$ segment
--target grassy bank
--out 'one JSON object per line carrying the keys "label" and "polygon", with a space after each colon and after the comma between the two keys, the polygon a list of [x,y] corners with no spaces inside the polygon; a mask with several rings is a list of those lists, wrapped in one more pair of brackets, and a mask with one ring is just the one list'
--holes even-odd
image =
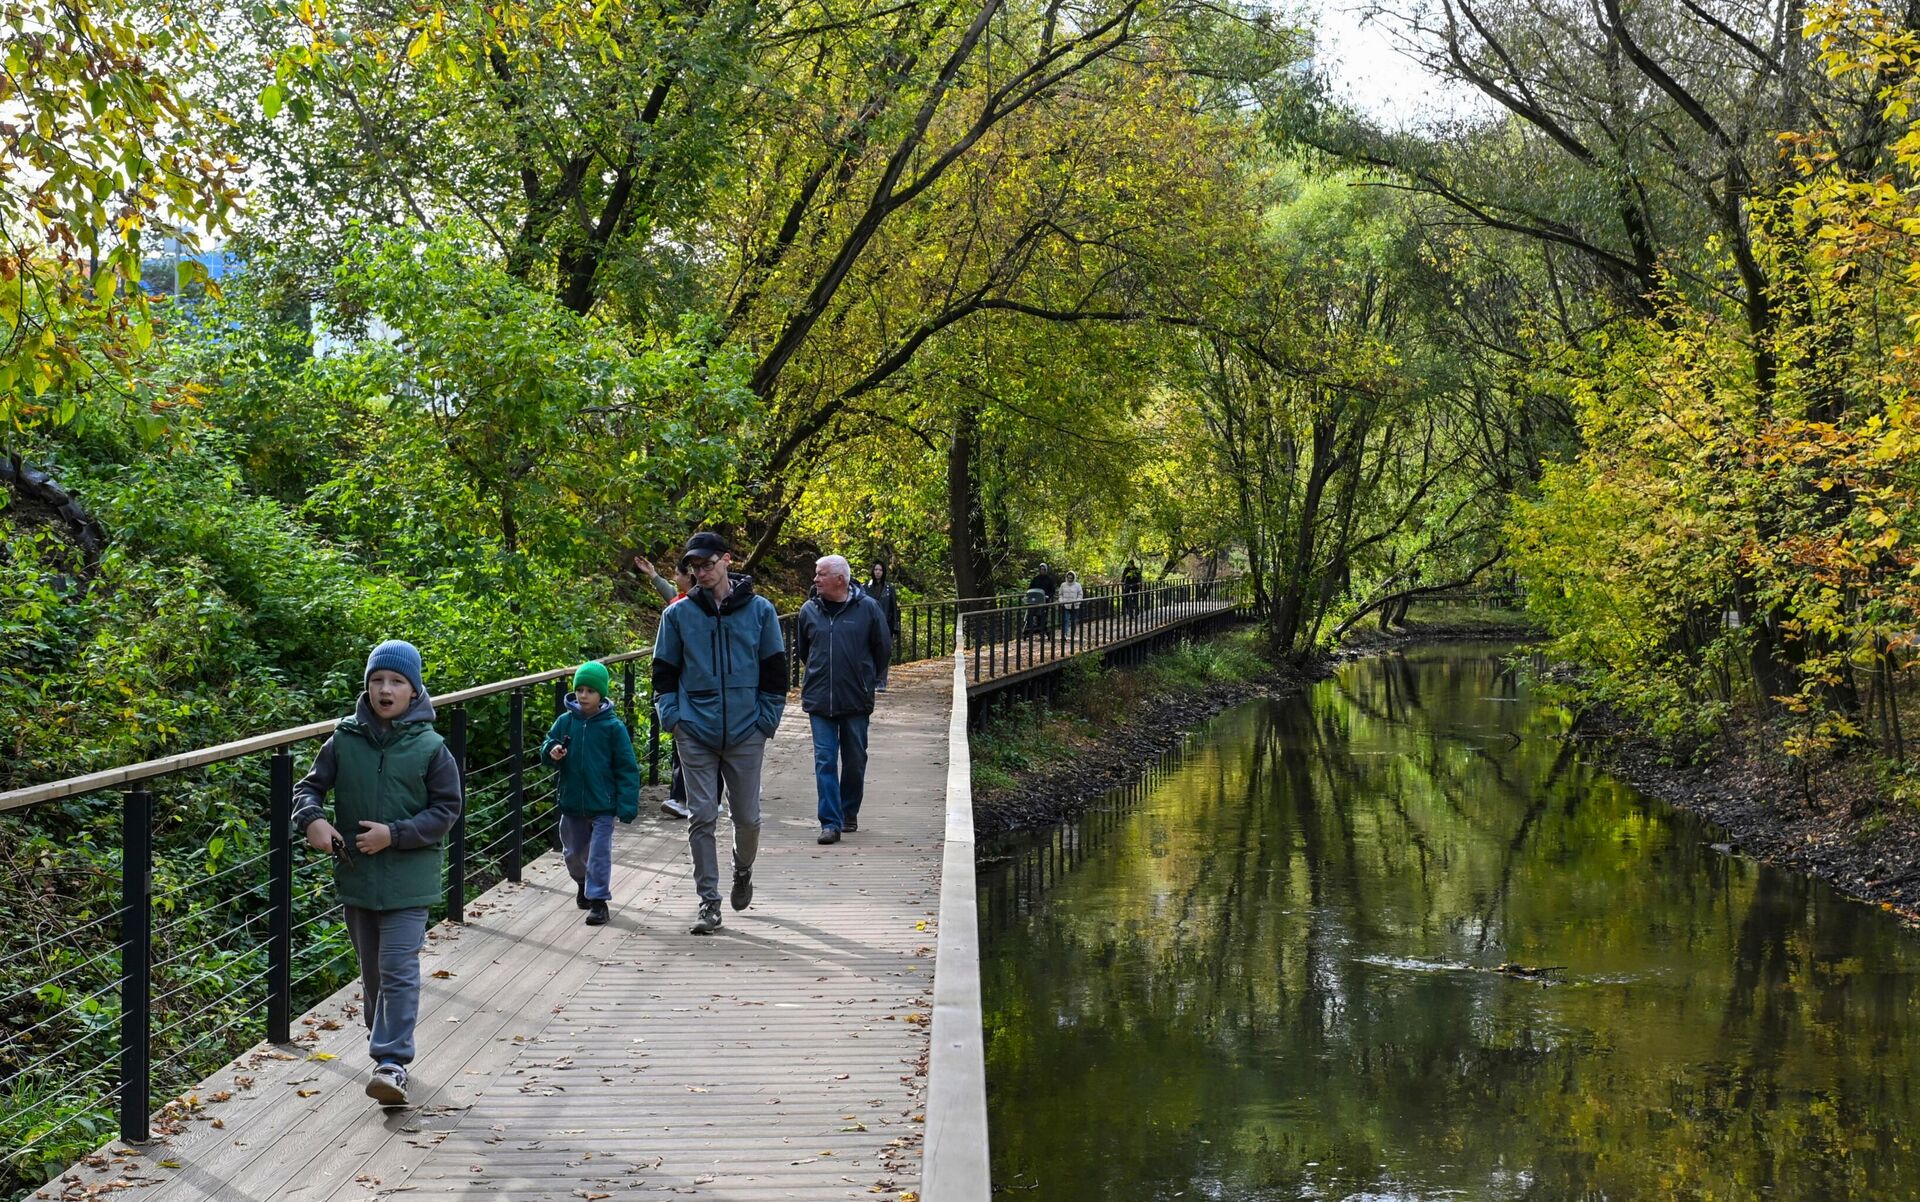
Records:
{"label": "grassy bank", "polygon": [[997,711],[971,740],[973,786],[976,802],[989,805],[1016,792],[1034,775],[1061,771],[1109,744],[1114,731],[1127,728],[1168,703],[1198,698],[1228,685],[1243,686],[1281,677],[1283,669],[1259,650],[1257,629],[1244,627],[1208,640],[1180,644],[1133,667],[1103,667],[1092,656],[1069,665],[1063,687],[1052,703],[1017,703]]}

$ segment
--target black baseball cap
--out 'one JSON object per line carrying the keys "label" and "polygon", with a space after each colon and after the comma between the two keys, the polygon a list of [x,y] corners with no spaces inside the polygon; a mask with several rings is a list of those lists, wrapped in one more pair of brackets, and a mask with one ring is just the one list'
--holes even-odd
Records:
{"label": "black baseball cap", "polygon": [[689,539],[679,560],[679,566],[684,569],[691,558],[715,558],[720,555],[730,553],[731,547],[723,537],[711,531],[701,531],[696,533]]}

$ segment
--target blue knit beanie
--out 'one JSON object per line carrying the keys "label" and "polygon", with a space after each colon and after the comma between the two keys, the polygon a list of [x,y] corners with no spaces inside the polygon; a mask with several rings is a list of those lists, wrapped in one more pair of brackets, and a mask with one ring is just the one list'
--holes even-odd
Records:
{"label": "blue knit beanie", "polygon": [[412,644],[402,640],[388,640],[375,647],[368,658],[363,676],[363,683],[377,670],[390,670],[402,675],[412,686],[417,696],[426,696],[427,692],[422,679],[422,659],[420,653]]}

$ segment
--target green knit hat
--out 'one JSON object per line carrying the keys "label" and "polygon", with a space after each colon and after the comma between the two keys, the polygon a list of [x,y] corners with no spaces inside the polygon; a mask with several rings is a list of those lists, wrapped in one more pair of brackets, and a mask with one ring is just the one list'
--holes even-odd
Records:
{"label": "green knit hat", "polygon": [[576,690],[583,686],[591,689],[604,698],[610,694],[610,675],[606,666],[598,661],[588,661],[580,666],[574,675],[572,685]]}

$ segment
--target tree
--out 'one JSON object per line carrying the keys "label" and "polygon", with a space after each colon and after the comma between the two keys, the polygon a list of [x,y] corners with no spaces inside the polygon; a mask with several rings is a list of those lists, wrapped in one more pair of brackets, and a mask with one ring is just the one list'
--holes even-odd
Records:
{"label": "tree", "polygon": [[[141,284],[141,258],[157,234],[172,237],[190,251],[202,231],[218,232],[230,218],[237,196],[235,160],[217,149],[211,116],[184,98],[167,73],[166,64],[203,46],[203,35],[191,18],[173,4],[143,5],[116,0],[3,0],[0,24],[8,33],[0,68],[0,340],[0,431],[75,419],[100,391],[145,408],[134,413],[145,431],[156,433],[169,398],[150,395],[136,381],[137,363],[154,339],[154,316]],[[189,260],[180,269],[191,280],[205,275]]]}

